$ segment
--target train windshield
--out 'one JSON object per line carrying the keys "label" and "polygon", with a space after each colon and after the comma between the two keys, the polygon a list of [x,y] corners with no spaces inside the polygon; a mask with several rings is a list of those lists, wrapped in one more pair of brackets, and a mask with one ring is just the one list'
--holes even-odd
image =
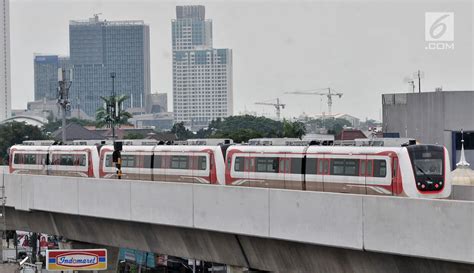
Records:
{"label": "train windshield", "polygon": [[428,145],[415,145],[407,147],[412,164],[414,174],[417,188],[421,191],[440,191],[444,186],[444,150],[442,146]]}
{"label": "train windshield", "polygon": [[414,159],[414,161],[415,171],[417,175],[442,175],[443,165],[443,163],[442,154],[438,155],[433,155],[438,158],[430,158],[433,156],[431,153],[423,153],[427,158]]}

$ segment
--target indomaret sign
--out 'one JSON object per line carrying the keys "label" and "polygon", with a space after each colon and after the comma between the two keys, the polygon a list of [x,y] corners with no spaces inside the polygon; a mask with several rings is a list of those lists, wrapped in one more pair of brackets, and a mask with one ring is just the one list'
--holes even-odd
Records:
{"label": "indomaret sign", "polygon": [[46,257],[47,264],[46,269],[50,271],[77,270],[75,271],[88,270],[107,270],[107,249],[78,249],[76,250],[48,250]]}

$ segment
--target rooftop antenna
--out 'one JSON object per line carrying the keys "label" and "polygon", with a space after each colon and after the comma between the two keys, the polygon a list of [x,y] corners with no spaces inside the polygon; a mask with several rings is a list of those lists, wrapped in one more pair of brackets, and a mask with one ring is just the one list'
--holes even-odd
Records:
{"label": "rooftop antenna", "polygon": [[424,72],[420,70],[416,71],[418,72],[414,72],[414,74],[413,78],[416,79],[417,77],[418,81],[418,89],[420,94],[421,92],[421,79],[424,78]]}

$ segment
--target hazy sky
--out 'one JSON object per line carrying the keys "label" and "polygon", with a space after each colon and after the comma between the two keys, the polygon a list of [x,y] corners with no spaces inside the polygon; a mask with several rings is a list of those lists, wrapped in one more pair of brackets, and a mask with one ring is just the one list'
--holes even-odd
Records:
{"label": "hazy sky", "polygon": [[[425,72],[421,90],[430,91],[441,86],[446,90],[474,90],[474,15],[473,0],[453,1],[449,0],[438,2],[424,0],[412,1],[171,1],[132,0],[126,1],[98,0],[64,1],[38,0],[10,0],[12,88],[12,105],[14,109],[25,108],[27,102],[34,98],[33,70],[33,53],[44,53],[68,55],[69,47],[68,22],[73,19],[87,19],[95,13],[102,13],[101,18],[109,20],[143,20],[150,25],[151,45],[151,80],[152,92],[166,92],[172,107],[172,98],[171,19],[175,18],[175,5],[202,4],[206,6],[206,17],[213,20],[214,48],[233,48],[234,102],[235,114],[245,110],[274,116],[274,108],[253,104],[258,101],[268,101],[279,97],[287,106],[282,113],[285,117],[299,116],[302,112],[313,114],[327,111],[326,99],[315,96],[284,95],[284,91],[290,91],[329,87],[343,93],[344,97],[334,99],[333,112],[349,113],[363,119],[367,117],[379,119],[381,108],[381,94],[389,92],[408,92],[410,86],[403,79],[419,69]],[[454,12],[454,50],[427,50],[425,38],[425,12]]]}

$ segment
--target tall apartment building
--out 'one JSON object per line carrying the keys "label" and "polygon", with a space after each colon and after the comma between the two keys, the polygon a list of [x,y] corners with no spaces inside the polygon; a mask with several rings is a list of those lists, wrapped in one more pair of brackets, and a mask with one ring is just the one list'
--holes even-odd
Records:
{"label": "tall apartment building", "polygon": [[172,20],[173,75],[173,106],[176,122],[183,122],[187,125],[196,128],[207,126],[211,120],[221,117],[226,117],[233,114],[232,55],[232,49],[214,49],[212,43],[212,21],[205,18],[205,6],[176,6],[176,19]]}
{"label": "tall apartment building", "polygon": [[110,96],[112,91],[112,82],[111,73],[115,73],[115,94],[120,95],[127,95],[131,98],[124,102],[124,108],[143,107],[143,104],[150,92],[150,47],[149,26],[142,21],[112,21],[100,20],[97,15],[87,21],[70,21],[69,29],[70,47],[70,61],[73,67],[73,82],[70,93],[70,98],[75,109],[82,108],[89,116],[94,116],[97,109],[103,105],[102,96]]}
{"label": "tall apartment building", "polygon": [[58,89],[58,69],[61,68],[68,70],[71,68],[69,57],[62,57],[55,55],[35,55],[34,60],[34,100],[39,101],[44,99],[48,100],[52,100],[57,99]]}
{"label": "tall apartment building", "polygon": [[0,0],[0,121],[7,118],[11,116],[11,89],[10,66],[10,42],[9,19],[9,0]]}

